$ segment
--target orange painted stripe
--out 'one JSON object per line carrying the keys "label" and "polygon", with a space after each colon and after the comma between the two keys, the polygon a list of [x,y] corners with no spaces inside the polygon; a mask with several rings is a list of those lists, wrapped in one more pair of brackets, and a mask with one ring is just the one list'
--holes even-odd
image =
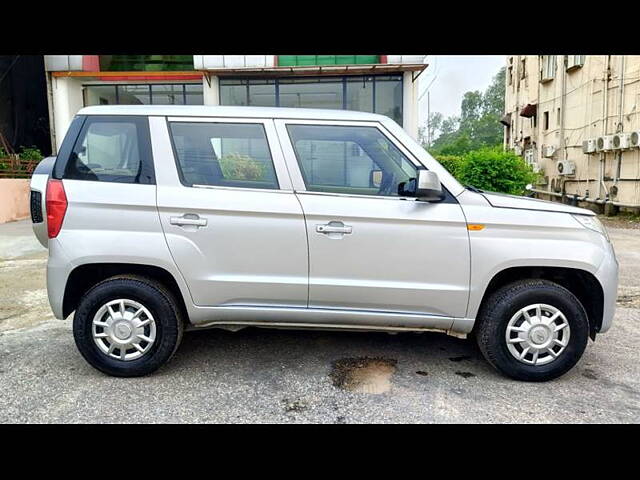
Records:
{"label": "orange painted stripe", "polygon": [[202,73],[197,71],[164,71],[160,72],[140,71],[61,71],[52,72],[52,76],[57,77],[101,77],[105,78],[110,77],[125,77],[129,78],[138,77],[161,77],[165,78],[174,77],[184,77],[186,76],[198,78],[202,78]]}
{"label": "orange painted stripe", "polygon": [[156,75],[134,76],[136,77],[128,76],[110,76],[106,77],[102,76],[96,78],[99,80],[110,81],[130,81],[143,80],[160,81],[165,80],[169,81],[178,80],[199,80],[203,77],[200,75],[195,75]]}

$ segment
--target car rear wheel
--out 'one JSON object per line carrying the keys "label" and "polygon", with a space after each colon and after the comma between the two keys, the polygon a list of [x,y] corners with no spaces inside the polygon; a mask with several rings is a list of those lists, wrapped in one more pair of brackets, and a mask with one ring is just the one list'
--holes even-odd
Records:
{"label": "car rear wheel", "polygon": [[181,340],[183,331],[183,323],[178,306],[172,294],[160,284],[144,277],[130,276],[116,276],[101,282],[89,290],[82,298],[75,314],[73,324],[74,337],[77,347],[84,358],[95,368],[109,375],[127,377],[146,375],[156,370],[173,356]]}
{"label": "car rear wheel", "polygon": [[516,282],[500,288],[488,298],[479,315],[476,340],[483,355],[496,369],[514,379],[529,381],[546,381],[559,377],[571,369],[581,357],[588,341],[589,327],[587,316],[582,304],[569,290],[553,282],[535,279]]}

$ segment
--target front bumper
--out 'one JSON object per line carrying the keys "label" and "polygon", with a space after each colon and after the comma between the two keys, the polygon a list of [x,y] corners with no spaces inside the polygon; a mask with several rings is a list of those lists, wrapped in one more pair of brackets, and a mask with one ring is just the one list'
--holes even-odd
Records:
{"label": "front bumper", "polygon": [[597,333],[605,333],[611,326],[615,312],[617,296],[619,265],[612,245],[607,242],[607,252],[602,263],[595,274],[596,277],[602,287],[604,296],[603,313],[603,317],[601,326]]}

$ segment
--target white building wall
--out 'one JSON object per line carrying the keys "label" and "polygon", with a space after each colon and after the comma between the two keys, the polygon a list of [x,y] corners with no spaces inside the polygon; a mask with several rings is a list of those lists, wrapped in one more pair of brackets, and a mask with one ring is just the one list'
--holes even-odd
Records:
{"label": "white building wall", "polygon": [[417,88],[418,82],[414,82],[412,72],[404,72],[403,77],[403,127],[412,138],[418,141],[418,123],[419,125],[418,113]]}
{"label": "white building wall", "polygon": [[228,68],[267,68],[275,66],[275,55],[194,55],[194,68],[197,70],[208,70]]}
{"label": "white building wall", "polygon": [[220,105],[219,88],[219,77],[211,75],[208,80],[206,76],[204,76],[202,81],[203,83],[203,104],[205,105],[216,106]]}
{"label": "white building wall", "polygon": [[83,55],[44,55],[45,71],[49,72],[52,71],[82,71]]}
{"label": "white building wall", "polygon": [[59,150],[67,130],[74,116],[83,106],[83,101],[82,84],[80,80],[72,77],[52,77],[50,80],[51,84],[53,115],[53,124],[55,140],[54,151],[54,155]]}

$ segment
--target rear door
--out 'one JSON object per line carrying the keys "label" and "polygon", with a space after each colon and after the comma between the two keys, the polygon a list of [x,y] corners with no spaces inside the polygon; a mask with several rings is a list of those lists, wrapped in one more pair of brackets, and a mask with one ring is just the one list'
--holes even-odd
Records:
{"label": "rear door", "polygon": [[292,190],[272,120],[259,119],[175,117],[151,120],[158,180],[157,201],[161,222],[172,256],[188,285],[195,304],[201,306],[265,306],[306,307],[308,298],[308,267],[306,230],[301,207]]}
{"label": "rear door", "polygon": [[398,183],[416,177],[418,168],[424,168],[411,154],[380,125],[374,122],[334,122],[281,120],[276,123],[296,193],[302,205],[306,220],[309,243],[309,308],[353,309],[377,312],[400,312],[435,316],[434,325],[447,328],[451,322],[450,317],[461,317],[465,314],[469,289],[469,243],[465,220],[461,207],[449,192],[444,202],[428,203],[398,196]]}

